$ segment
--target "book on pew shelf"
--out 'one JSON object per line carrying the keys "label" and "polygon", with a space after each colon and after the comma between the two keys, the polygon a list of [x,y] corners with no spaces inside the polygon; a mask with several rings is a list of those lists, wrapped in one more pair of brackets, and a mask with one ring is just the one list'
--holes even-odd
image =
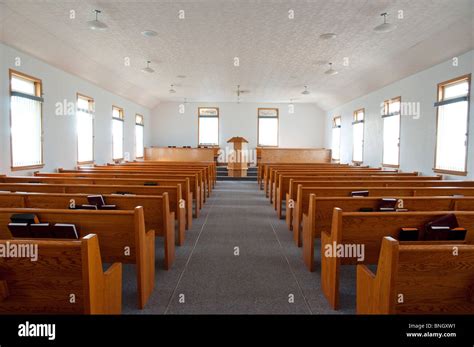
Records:
{"label": "book on pew shelf", "polygon": [[38,217],[34,214],[12,214],[10,218],[11,222],[14,223],[23,223],[32,224],[39,223],[39,221]]}
{"label": "book on pew shelf", "polygon": [[392,198],[384,198],[380,199],[378,207],[379,207],[379,211],[395,211],[398,199]]}
{"label": "book on pew shelf", "polygon": [[399,233],[399,241],[415,241],[419,240],[419,230],[418,228],[402,227]]}
{"label": "book on pew shelf", "polygon": [[350,193],[352,197],[365,197],[369,196],[369,191],[365,190],[361,191],[353,191]]}
{"label": "book on pew shelf", "polygon": [[447,240],[449,237],[448,233],[452,229],[458,228],[459,226],[455,214],[448,214],[434,220],[430,222],[425,225],[425,231],[424,240]]}
{"label": "book on pew shelf", "polygon": [[98,209],[103,210],[116,210],[117,208],[117,206],[115,205],[110,205],[106,204],[99,207],[101,208]]}
{"label": "book on pew shelf", "polygon": [[79,236],[75,225],[74,224],[70,224],[56,223],[53,228],[53,234],[55,238],[74,239],[79,239]]}
{"label": "book on pew shelf", "polygon": [[158,183],[156,182],[144,182],[144,186],[158,186]]}
{"label": "book on pew shelf", "polygon": [[363,207],[359,209],[359,212],[373,212],[374,210],[373,208],[367,207]]}
{"label": "book on pew shelf", "polygon": [[54,236],[52,232],[52,227],[51,229],[50,223],[37,223],[35,224],[31,224],[30,227],[30,231],[33,238],[53,238]]}
{"label": "book on pew shelf", "polygon": [[76,209],[93,210],[98,210],[98,206],[94,204],[83,204],[81,205],[76,205]]}
{"label": "book on pew shelf", "polygon": [[465,228],[457,227],[459,228],[455,228],[451,229],[450,234],[449,233],[450,240],[465,240],[465,238],[467,231]]}
{"label": "book on pew shelf", "polygon": [[123,191],[116,191],[118,192],[114,193],[114,195],[136,195],[134,194],[129,192]]}
{"label": "book on pew shelf", "polygon": [[408,212],[408,209],[404,208],[400,208],[402,209],[397,209],[394,211],[399,212]]}
{"label": "book on pew shelf", "polygon": [[8,223],[8,228],[14,238],[30,238],[31,236],[29,225],[28,223]]}
{"label": "book on pew shelf", "polygon": [[379,208],[379,211],[382,212],[393,212],[397,211],[393,208],[387,207],[386,207]]}
{"label": "book on pew shelf", "polygon": [[101,195],[90,195],[86,197],[90,205],[96,205],[100,207],[101,206],[105,204],[105,201],[103,196]]}

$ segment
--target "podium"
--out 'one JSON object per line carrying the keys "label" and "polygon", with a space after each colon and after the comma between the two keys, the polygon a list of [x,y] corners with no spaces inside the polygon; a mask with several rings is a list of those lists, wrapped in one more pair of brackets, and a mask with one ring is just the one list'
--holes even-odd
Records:
{"label": "podium", "polygon": [[245,138],[241,137],[233,137],[226,142],[228,143],[233,143],[234,151],[233,155],[229,159],[227,168],[229,177],[246,177],[248,168],[248,157],[243,150],[243,144],[249,142]]}

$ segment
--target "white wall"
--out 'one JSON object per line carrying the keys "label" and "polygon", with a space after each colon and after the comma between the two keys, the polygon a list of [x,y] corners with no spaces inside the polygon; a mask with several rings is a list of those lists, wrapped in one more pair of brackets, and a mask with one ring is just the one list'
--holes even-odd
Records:
{"label": "white wall", "polygon": [[[135,154],[135,134],[134,129],[136,112],[145,116],[145,145],[149,144],[150,123],[149,110],[128,100],[118,96],[78,77],[65,72],[5,45],[0,44],[0,97],[1,101],[0,118],[0,173],[10,173],[10,159],[9,86],[8,73],[10,68],[23,73],[33,76],[42,80],[44,97],[45,101],[43,105],[43,127],[44,135],[43,154],[45,166],[43,171],[54,171],[57,167],[72,168],[76,165],[77,155],[75,116],[57,116],[55,112],[56,108],[56,103],[65,101],[75,103],[77,92],[95,98],[95,140],[94,147],[96,163],[103,164],[112,160],[112,140],[111,125],[112,105],[123,107],[125,114],[124,143],[124,152],[129,152],[133,159]],[[18,56],[21,60],[21,66],[15,66],[15,60]],[[28,174],[28,171],[15,171],[15,174]]]}
{"label": "white wall", "polygon": [[198,138],[198,107],[210,106],[219,107],[220,116],[219,123],[219,147],[224,148],[228,145],[225,141],[234,136],[242,136],[249,141],[248,148],[255,148],[257,144],[257,108],[279,108],[279,147],[290,148],[300,147],[304,148],[323,147],[324,143],[325,113],[313,104],[295,104],[295,114],[288,114],[288,104],[242,103],[187,103],[184,114],[179,113],[179,103],[168,102],[159,104],[151,113],[151,122],[152,128],[150,144],[156,146],[166,146],[171,145],[182,146],[186,145],[197,146]]}
{"label": "white wall", "polygon": [[[420,102],[420,119],[415,119],[411,116],[402,116],[401,123],[400,152],[400,169],[406,171],[420,171],[424,174],[433,175],[436,137],[436,109],[433,105],[437,100],[437,83],[474,72],[474,50],[462,55],[458,57],[459,65],[454,67],[451,60],[415,74],[327,112],[326,132],[325,141],[327,147],[331,147],[331,134],[332,118],[337,115],[342,116],[341,139],[341,162],[349,164],[352,160],[352,119],[353,111],[364,107],[366,114],[364,156],[364,164],[374,166],[381,166],[382,160],[382,119],[380,115],[381,103],[390,98],[401,96],[403,102]],[[474,178],[474,105],[472,87],[471,83],[470,132],[468,162],[468,168],[469,178]]]}

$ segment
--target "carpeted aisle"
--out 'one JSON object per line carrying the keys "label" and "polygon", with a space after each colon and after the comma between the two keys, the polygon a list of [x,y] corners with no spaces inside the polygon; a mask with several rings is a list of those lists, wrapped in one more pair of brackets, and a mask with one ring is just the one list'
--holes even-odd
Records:
{"label": "carpeted aisle", "polygon": [[[143,314],[296,314],[353,313],[355,306],[355,267],[343,267],[341,286],[341,310],[336,312],[330,309],[320,290],[320,270],[310,274],[304,266],[300,250],[293,244],[292,237],[283,220],[278,220],[275,211],[255,182],[231,181],[217,182],[216,188],[206,203],[200,218],[194,220],[192,229],[188,231],[185,245],[177,248],[177,258],[172,270],[166,271],[162,269],[162,254],[157,251],[156,288],[145,310],[138,310],[136,306],[135,277],[134,266],[124,266],[124,313]],[[158,245],[158,250],[163,248]]]}

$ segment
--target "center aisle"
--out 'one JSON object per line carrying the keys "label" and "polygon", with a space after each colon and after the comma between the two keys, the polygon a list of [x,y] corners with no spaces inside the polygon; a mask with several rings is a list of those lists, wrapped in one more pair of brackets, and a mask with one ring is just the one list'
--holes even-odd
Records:
{"label": "center aisle", "polygon": [[[185,246],[177,247],[177,259],[172,271],[161,270],[161,263],[157,271],[155,290],[146,308],[140,311],[135,309],[135,302],[127,304],[124,297],[125,313],[205,314],[305,314],[338,313],[330,310],[321,292],[319,272],[310,273],[305,269],[300,250],[293,244],[292,237],[283,220],[279,221],[271,205],[255,182],[233,181],[220,181],[206,203],[199,219],[193,221],[193,228],[188,232]],[[353,311],[341,310],[340,313]],[[340,298],[344,301],[344,292]],[[130,273],[123,276],[134,276]]]}

